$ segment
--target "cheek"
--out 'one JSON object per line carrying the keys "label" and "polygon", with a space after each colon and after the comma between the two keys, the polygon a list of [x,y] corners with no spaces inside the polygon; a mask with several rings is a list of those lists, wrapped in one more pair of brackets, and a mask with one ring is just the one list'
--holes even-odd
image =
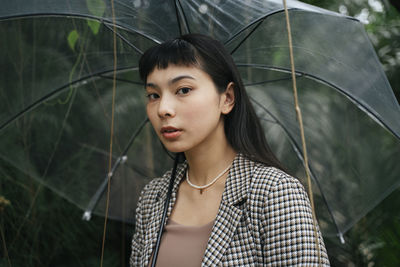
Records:
{"label": "cheek", "polygon": [[151,109],[149,106],[149,104],[147,104],[146,107],[146,113],[148,117],[150,117]]}
{"label": "cheek", "polygon": [[204,126],[210,125],[219,120],[220,116],[218,105],[214,99],[205,99],[201,101],[196,101],[190,104],[190,108],[185,111],[185,119],[193,123],[196,123],[192,126],[201,130]]}
{"label": "cheek", "polygon": [[157,115],[155,107],[151,105],[147,104],[146,107],[146,113],[150,121],[154,128],[156,120],[155,119]]}
{"label": "cheek", "polygon": [[194,102],[190,103],[190,108],[187,109],[186,113],[188,118],[197,119],[201,118],[201,117],[206,115],[207,109],[210,109],[210,105],[203,102],[206,102],[204,101],[192,101]]}

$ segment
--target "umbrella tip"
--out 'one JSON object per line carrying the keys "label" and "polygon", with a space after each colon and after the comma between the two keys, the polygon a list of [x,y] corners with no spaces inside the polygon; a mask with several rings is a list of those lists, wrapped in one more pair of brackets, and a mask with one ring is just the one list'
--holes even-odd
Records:
{"label": "umbrella tip", "polygon": [[341,244],[345,244],[345,240],[342,233],[339,233],[339,237]]}
{"label": "umbrella tip", "polygon": [[82,217],[82,220],[89,221],[90,221],[91,217],[91,212],[89,211],[85,211]]}

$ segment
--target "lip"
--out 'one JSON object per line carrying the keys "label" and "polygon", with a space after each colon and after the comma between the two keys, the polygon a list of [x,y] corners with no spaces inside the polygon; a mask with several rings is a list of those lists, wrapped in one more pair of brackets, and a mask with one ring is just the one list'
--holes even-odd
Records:
{"label": "lip", "polygon": [[167,139],[175,139],[179,137],[182,133],[182,130],[179,129],[171,126],[164,126],[166,127],[162,127],[160,131],[162,136]]}

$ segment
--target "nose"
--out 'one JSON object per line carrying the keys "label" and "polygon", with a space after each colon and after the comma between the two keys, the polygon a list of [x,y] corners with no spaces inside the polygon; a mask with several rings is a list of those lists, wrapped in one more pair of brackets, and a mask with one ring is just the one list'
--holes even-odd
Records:
{"label": "nose", "polygon": [[161,97],[158,108],[158,114],[160,118],[174,117],[175,115],[175,110],[173,100],[167,96],[162,96],[164,97]]}

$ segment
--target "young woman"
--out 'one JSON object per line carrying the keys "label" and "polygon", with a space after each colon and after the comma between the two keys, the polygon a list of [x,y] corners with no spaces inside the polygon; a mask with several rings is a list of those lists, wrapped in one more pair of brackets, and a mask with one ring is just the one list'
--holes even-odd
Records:
{"label": "young woman", "polygon": [[[155,259],[157,266],[296,266],[328,266],[329,262],[322,238],[318,230],[319,247],[316,242],[311,209],[306,192],[298,180],[283,172],[280,164],[269,149],[261,126],[247,95],[235,64],[221,43],[207,36],[191,34],[158,45],[148,50],[140,59],[139,68],[148,99],[147,114],[153,127],[166,149],[177,154],[177,161],[181,162],[174,170],[151,182],[145,187],[139,200],[136,212],[136,227],[132,242],[131,266],[150,266]],[[164,224],[159,250],[155,252],[158,235],[171,180],[171,198],[165,209],[167,219]]]}

